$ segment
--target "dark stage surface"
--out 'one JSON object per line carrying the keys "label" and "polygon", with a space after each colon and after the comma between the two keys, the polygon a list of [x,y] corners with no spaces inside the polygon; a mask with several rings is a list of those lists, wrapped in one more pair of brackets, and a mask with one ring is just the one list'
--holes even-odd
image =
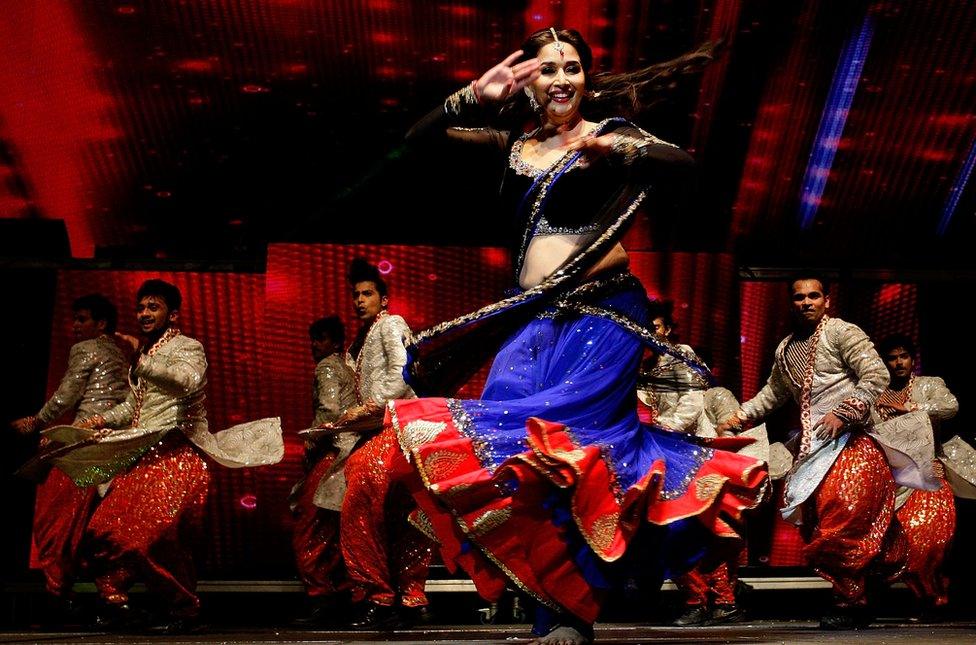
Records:
{"label": "dark stage surface", "polygon": [[[596,625],[596,637],[598,643],[845,643],[914,643],[918,645],[949,643],[972,643],[976,638],[976,626],[972,623],[952,623],[935,626],[891,623],[877,623],[867,630],[840,632],[824,632],[817,629],[814,622],[792,621],[758,621],[729,626],[688,628],[654,627],[631,624]],[[269,629],[254,631],[229,630],[208,632],[180,637],[159,637],[86,633],[82,632],[60,633],[23,632],[0,634],[0,643],[55,643],[106,644],[165,643],[192,645],[208,643],[236,644],[241,643],[319,643],[397,642],[418,644],[459,642],[484,643],[528,642],[528,629],[509,626],[443,626],[431,629],[388,632],[356,632],[296,631]]]}

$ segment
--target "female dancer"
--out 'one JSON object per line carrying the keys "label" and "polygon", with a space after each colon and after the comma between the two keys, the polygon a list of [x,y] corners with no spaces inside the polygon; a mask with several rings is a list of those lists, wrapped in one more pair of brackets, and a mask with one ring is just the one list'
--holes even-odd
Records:
{"label": "female dancer", "polygon": [[[486,598],[497,598],[509,583],[515,584],[546,610],[535,628],[545,643],[587,643],[607,589],[638,570],[655,579],[685,571],[721,538],[738,539],[732,524],[763,497],[767,477],[761,462],[717,449],[736,440],[698,440],[642,425],[636,415],[635,383],[643,345],[680,357],[682,353],[647,330],[647,298],[638,281],[627,272],[627,256],[618,239],[651,185],[692,160],[685,152],[618,118],[590,121],[583,112],[625,97],[639,102],[641,89],[662,84],[700,61],[700,52],[628,77],[590,75],[592,53],[577,31],[548,29],[532,34],[521,48],[455,95],[416,125],[407,138],[417,141],[440,134],[495,146],[508,154],[501,195],[504,207],[518,219],[523,231],[516,257],[517,295],[421,333],[412,347],[412,385],[422,393],[445,393],[464,380],[481,357],[497,353],[481,400],[426,398],[389,403],[386,428],[359,451],[347,467],[348,491],[341,521],[352,531],[369,531],[370,519],[357,512],[356,496],[384,497],[394,483],[408,486],[419,506],[411,521],[438,541],[445,563],[463,567]],[[517,122],[529,105],[535,126],[527,131],[464,127],[497,117]],[[376,557],[342,545],[347,561]]]}

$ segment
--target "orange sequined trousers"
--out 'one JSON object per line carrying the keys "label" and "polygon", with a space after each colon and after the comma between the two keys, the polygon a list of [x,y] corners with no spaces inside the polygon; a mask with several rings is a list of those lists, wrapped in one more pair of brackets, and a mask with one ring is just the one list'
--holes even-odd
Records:
{"label": "orange sequined trousers", "polygon": [[337,453],[331,450],[318,461],[301,484],[295,503],[295,521],[292,538],[298,572],[309,596],[316,597],[331,595],[344,590],[349,586],[339,544],[339,512],[317,507],[314,503],[316,489],[335,461]]}
{"label": "orange sequined trousers", "polygon": [[207,465],[178,430],[173,430],[143,456],[132,469],[114,479],[110,491],[98,506],[88,526],[87,538],[90,542],[91,563],[96,585],[103,600],[111,605],[127,603],[129,587],[138,580],[169,602],[171,615],[178,617],[194,616],[199,610],[199,600],[195,593],[196,578],[191,551],[192,545],[197,542],[210,479]]}
{"label": "orange sequined trousers", "polygon": [[948,578],[942,573],[942,564],[954,534],[956,514],[953,492],[944,478],[941,487],[935,491],[914,490],[905,503],[896,513],[908,543],[908,563],[902,579],[918,598],[928,600],[934,607],[948,604]]}
{"label": "orange sequined trousers", "polygon": [[685,605],[689,607],[709,606],[710,595],[713,604],[720,605],[732,605],[736,604],[735,589],[737,580],[738,552],[734,556],[722,563],[712,571],[706,572],[697,566],[687,573],[680,576],[674,581],[676,585],[685,595]]}
{"label": "orange sequined trousers", "polygon": [[836,605],[841,608],[866,605],[866,576],[876,573],[890,579],[903,571],[907,545],[894,515],[895,484],[885,456],[869,437],[860,434],[850,439],[810,500],[804,505],[804,556],[818,574],[833,585]]}
{"label": "orange sequined trousers", "polygon": [[52,469],[37,489],[33,527],[33,537],[30,567],[42,570],[45,577],[47,592],[61,597],[69,593],[79,564],[78,550],[97,495],[96,487],[79,487],[59,469]]}
{"label": "orange sequined trousers", "polygon": [[352,454],[346,463],[345,474],[348,485],[341,512],[340,531],[342,552],[353,589],[353,602],[367,601],[380,605],[392,606],[398,600],[403,606],[414,607],[428,604],[424,589],[432,553],[432,542],[407,522],[407,517],[416,506],[403,484],[396,481],[395,471],[403,472],[407,466],[392,428],[387,427]]}

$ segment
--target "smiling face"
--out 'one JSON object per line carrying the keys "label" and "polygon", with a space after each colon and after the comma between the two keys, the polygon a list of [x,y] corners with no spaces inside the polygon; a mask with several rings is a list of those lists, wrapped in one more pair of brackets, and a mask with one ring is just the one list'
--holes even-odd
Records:
{"label": "smiling face", "polygon": [[173,323],[177,322],[178,310],[170,310],[165,300],[161,296],[149,295],[140,299],[136,308],[136,315],[140,330],[145,336],[153,336],[161,334]]}
{"label": "smiling face", "polygon": [[579,54],[574,46],[565,42],[557,43],[553,42],[542,47],[538,52],[537,56],[541,64],[539,77],[528,86],[525,91],[533,96],[540,106],[545,120],[554,125],[573,122],[579,118],[579,108],[585,89],[586,78]]}

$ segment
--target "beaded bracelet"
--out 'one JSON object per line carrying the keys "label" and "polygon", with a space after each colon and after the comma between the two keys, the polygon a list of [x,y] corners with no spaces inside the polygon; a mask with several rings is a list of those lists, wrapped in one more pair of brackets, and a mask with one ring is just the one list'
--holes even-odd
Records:
{"label": "beaded bracelet", "polygon": [[480,103],[479,99],[473,88],[474,82],[459,90],[447,97],[444,103],[444,109],[447,115],[456,118],[461,117],[467,109],[479,105]]}
{"label": "beaded bracelet", "polygon": [[629,165],[642,156],[645,148],[652,143],[646,139],[633,137],[621,134],[616,134],[610,146],[610,152],[624,165]]}

